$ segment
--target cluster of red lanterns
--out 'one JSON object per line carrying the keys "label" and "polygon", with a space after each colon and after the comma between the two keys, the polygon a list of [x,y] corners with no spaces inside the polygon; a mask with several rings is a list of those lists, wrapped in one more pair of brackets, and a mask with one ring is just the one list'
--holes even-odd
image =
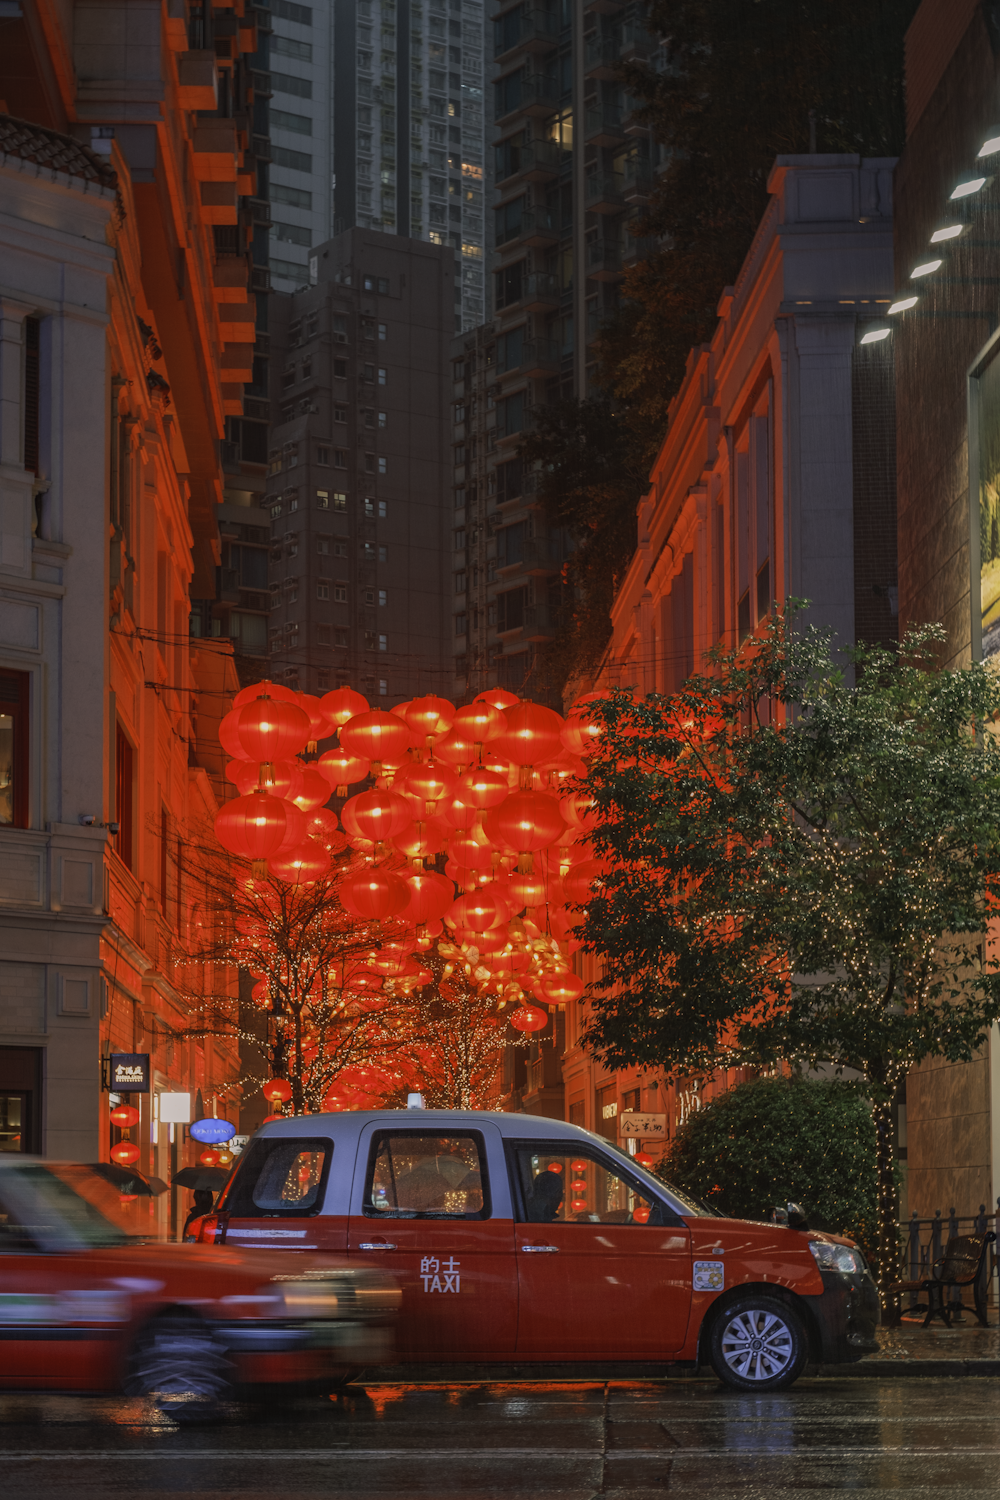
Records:
{"label": "cluster of red lanterns", "polygon": [[[510,1024],[527,1034],[548,1024],[548,1009],[581,997],[585,984],[571,969],[575,918],[566,906],[584,905],[601,870],[587,839],[595,817],[588,798],[572,789],[600,732],[587,695],[565,716],[497,688],[462,707],[430,694],[385,711],[371,708],[363,696],[347,686],[317,697],[263,682],[240,692],[220,726],[220,741],[232,758],[225,772],[240,793],[216,816],[215,831],[224,848],[253,864],[253,874],[304,886],[331,873],[331,855],[349,844],[356,854],[337,879],[342,908],[360,920],[388,923],[415,938],[406,951],[374,954],[367,964],[404,989],[430,980],[412,951],[437,939],[479,982],[515,1005]],[[338,743],[307,763],[299,757],[336,736]],[[325,805],[333,793],[343,797],[339,820]]]}

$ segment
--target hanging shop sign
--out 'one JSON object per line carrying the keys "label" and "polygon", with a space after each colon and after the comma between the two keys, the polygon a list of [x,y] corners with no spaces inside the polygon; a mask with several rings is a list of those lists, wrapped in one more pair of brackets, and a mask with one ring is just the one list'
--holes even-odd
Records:
{"label": "hanging shop sign", "polygon": [[231,1140],[235,1134],[235,1127],[226,1120],[212,1117],[207,1117],[199,1120],[190,1125],[189,1133],[196,1140],[204,1144],[215,1145],[221,1144]]}
{"label": "hanging shop sign", "polygon": [[667,1117],[665,1113],[652,1113],[626,1112],[618,1117],[618,1130],[620,1138],[640,1137],[656,1137],[665,1138],[667,1131]]}
{"label": "hanging shop sign", "polygon": [[107,1061],[106,1087],[118,1093],[149,1093],[150,1054],[111,1054]]}

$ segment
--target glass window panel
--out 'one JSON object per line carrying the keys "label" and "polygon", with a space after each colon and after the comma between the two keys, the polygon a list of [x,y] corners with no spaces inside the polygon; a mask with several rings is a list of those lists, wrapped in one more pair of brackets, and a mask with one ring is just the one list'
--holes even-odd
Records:
{"label": "glass window panel", "polygon": [[487,1217],[485,1164],[481,1144],[472,1134],[443,1135],[403,1132],[379,1135],[373,1144],[364,1198],[364,1213],[370,1216],[456,1218]]}
{"label": "glass window panel", "polygon": [[640,1190],[632,1180],[588,1149],[550,1149],[533,1144],[514,1148],[523,1207],[522,1221],[532,1223],[587,1223],[661,1225],[665,1222],[662,1206],[650,1195]]}

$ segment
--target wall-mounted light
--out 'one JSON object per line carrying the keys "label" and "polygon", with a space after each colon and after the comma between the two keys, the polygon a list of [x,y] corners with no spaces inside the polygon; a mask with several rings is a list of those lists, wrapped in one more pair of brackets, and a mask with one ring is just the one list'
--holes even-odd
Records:
{"label": "wall-mounted light", "polygon": [[911,273],[911,279],[915,279],[930,274],[938,269],[944,262],[940,259],[936,259],[917,266]]}
{"label": "wall-mounted light", "polygon": [[912,297],[901,299],[891,304],[887,310],[889,315],[896,314],[908,310],[914,306],[918,300],[917,295]]}
{"label": "wall-mounted light", "polygon": [[950,196],[952,200],[964,198],[978,192],[985,184],[987,179],[984,175],[958,184]]}
{"label": "wall-mounted light", "polygon": [[1000,150],[1000,129],[994,128],[991,132],[980,148],[977,154],[980,158],[997,154]]}
{"label": "wall-mounted light", "polygon": [[888,328],[879,329],[873,330],[863,335],[860,341],[861,345],[870,344],[881,341],[889,337],[891,330]]}
{"label": "wall-mounted light", "polygon": [[933,244],[939,243],[953,239],[960,235],[965,226],[961,224],[953,224],[944,227],[934,232],[931,237],[930,243]]}

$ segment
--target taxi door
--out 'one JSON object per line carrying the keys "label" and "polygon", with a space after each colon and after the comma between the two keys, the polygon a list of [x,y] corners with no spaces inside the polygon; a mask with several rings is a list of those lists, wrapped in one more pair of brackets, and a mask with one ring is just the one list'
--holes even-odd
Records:
{"label": "taxi door", "polygon": [[513,1354],[516,1334],[517,1292],[513,1221],[501,1139],[496,1127],[484,1120],[472,1128],[428,1121],[415,1126],[371,1123],[361,1133],[352,1194],[348,1238],[349,1255],[376,1263],[395,1277],[404,1294],[395,1342],[401,1359],[502,1357]]}
{"label": "taxi door", "polygon": [[347,1238],[346,1190],[340,1190],[343,1178],[350,1182],[350,1162],[337,1157],[331,1137],[323,1135],[267,1135],[251,1142],[215,1208],[224,1221],[224,1243],[230,1248],[344,1252]]}
{"label": "taxi door", "polygon": [[653,1197],[626,1168],[594,1147],[561,1140],[507,1141],[515,1198],[519,1304],[516,1354],[550,1358],[571,1357],[663,1358],[680,1349],[685,1341],[692,1299],[691,1239],[686,1225],[668,1206]]}

